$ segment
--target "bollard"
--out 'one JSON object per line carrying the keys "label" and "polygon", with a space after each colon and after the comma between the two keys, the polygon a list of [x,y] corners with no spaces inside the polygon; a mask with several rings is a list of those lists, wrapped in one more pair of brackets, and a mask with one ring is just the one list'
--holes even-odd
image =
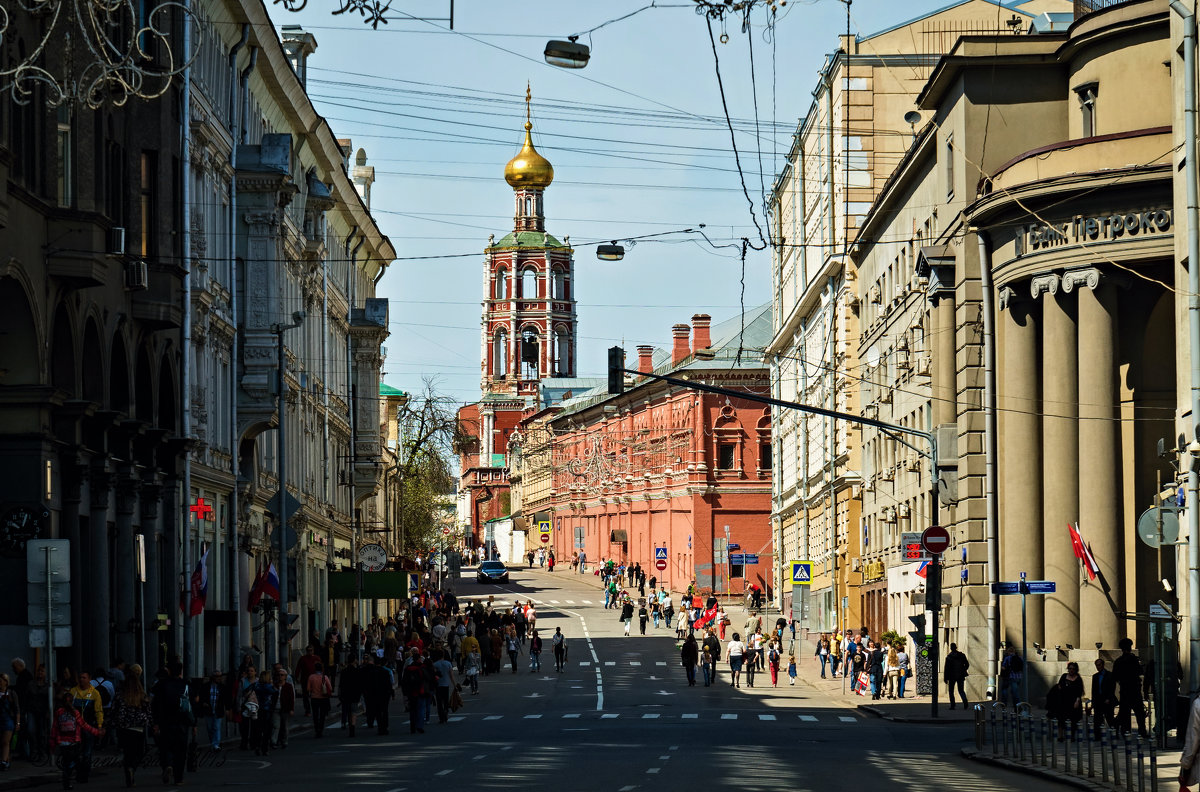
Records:
{"label": "bollard", "polygon": [[1139,736],[1136,743],[1137,759],[1138,780],[1137,782],[1138,792],[1145,792],[1145,761],[1144,740]]}
{"label": "bollard", "polygon": [[1112,785],[1118,789],[1121,785],[1120,760],[1119,735],[1117,732],[1110,730],[1109,738],[1109,742],[1112,753]]}
{"label": "bollard", "polygon": [[1058,758],[1057,745],[1059,734],[1058,724],[1057,721],[1049,721],[1050,743],[1050,767],[1057,770],[1058,764]]}
{"label": "bollard", "polygon": [[1006,759],[1009,755],[1009,713],[1005,711],[1001,713],[1002,739],[1003,755]]}
{"label": "bollard", "polygon": [[1065,740],[1063,745],[1064,751],[1064,772],[1069,775],[1072,772],[1071,767],[1071,748],[1070,744],[1071,734],[1065,726],[1060,729],[1060,739]]}
{"label": "bollard", "polygon": [[[1083,776],[1082,736],[1079,725],[1076,725],[1074,732],[1074,738],[1076,753],[1076,774]],[[1084,731],[1088,731],[1085,727]]]}
{"label": "bollard", "polygon": [[1025,746],[1024,733],[1028,731],[1027,724],[1025,720],[1019,712],[1016,716],[1016,731],[1017,757],[1021,762],[1025,762]]}
{"label": "bollard", "polygon": [[1134,788],[1134,784],[1132,776],[1133,768],[1133,750],[1129,740],[1129,734],[1127,730],[1124,735],[1125,767],[1125,789],[1129,792],[1133,792]]}
{"label": "bollard", "polygon": [[1109,781],[1109,746],[1108,741],[1109,737],[1108,730],[1108,726],[1101,727],[1100,747],[1101,765],[1101,780],[1106,785]]}
{"label": "bollard", "polygon": [[1044,716],[1039,723],[1038,729],[1041,746],[1039,754],[1039,764],[1045,766],[1047,757],[1046,748],[1047,726],[1047,721]]}
{"label": "bollard", "polygon": [[1095,778],[1095,773],[1093,729],[1089,727],[1085,731],[1085,737],[1087,745],[1087,762],[1088,766],[1087,773],[1087,777],[1091,778]]}
{"label": "bollard", "polygon": [[973,707],[974,713],[974,727],[976,748],[981,751],[983,747],[984,737],[982,732],[983,724],[983,715],[982,706],[977,704]]}
{"label": "bollard", "polygon": [[1159,786],[1157,756],[1157,745],[1156,741],[1152,739],[1149,743],[1150,779],[1150,786],[1151,790],[1157,790]]}
{"label": "bollard", "polygon": [[999,701],[992,704],[989,714],[991,727],[992,755],[996,757],[998,744],[996,730],[997,726],[996,707],[999,705]]}

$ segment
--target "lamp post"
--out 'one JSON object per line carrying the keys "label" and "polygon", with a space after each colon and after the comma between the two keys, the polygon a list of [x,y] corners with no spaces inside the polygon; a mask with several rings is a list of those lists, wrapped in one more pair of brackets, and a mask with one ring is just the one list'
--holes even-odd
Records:
{"label": "lamp post", "polygon": [[277,456],[279,504],[279,520],[278,543],[279,564],[278,573],[280,593],[279,616],[277,627],[278,639],[277,658],[287,667],[290,659],[287,652],[289,621],[288,573],[287,556],[288,508],[286,486],[287,479],[286,462],[286,429],[285,425],[286,409],[286,353],[283,334],[288,330],[300,327],[306,315],[303,310],[292,313],[293,323],[275,323],[270,328],[277,341],[277,381],[278,403]]}

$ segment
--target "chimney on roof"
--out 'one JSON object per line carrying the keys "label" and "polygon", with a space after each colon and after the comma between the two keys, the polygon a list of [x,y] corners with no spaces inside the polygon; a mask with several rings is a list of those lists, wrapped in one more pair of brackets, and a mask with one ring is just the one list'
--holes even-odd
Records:
{"label": "chimney on roof", "polygon": [[689,343],[690,327],[686,324],[675,324],[672,329],[673,340],[672,359],[672,364],[677,365],[691,354]]}
{"label": "chimney on roof", "polygon": [[699,351],[711,347],[710,327],[711,323],[711,316],[707,314],[696,314],[692,316],[693,339],[694,350]]}
{"label": "chimney on roof", "polygon": [[317,48],[315,36],[305,31],[298,25],[286,25],[281,27],[281,42],[286,55],[303,88],[307,92],[307,59]]}
{"label": "chimney on roof", "polygon": [[355,163],[351,172],[351,177],[356,189],[360,195],[367,210],[371,209],[371,188],[375,179],[375,167],[367,165],[367,156],[363,148],[359,148],[355,157]]}
{"label": "chimney on roof", "polygon": [[642,373],[648,373],[653,371],[653,363],[652,358],[654,347],[649,345],[637,345],[638,361],[638,366],[637,370]]}

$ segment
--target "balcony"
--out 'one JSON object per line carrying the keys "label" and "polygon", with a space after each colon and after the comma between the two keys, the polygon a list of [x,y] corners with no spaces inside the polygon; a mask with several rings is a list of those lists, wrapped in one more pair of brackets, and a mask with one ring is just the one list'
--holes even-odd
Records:
{"label": "balcony", "polygon": [[1084,174],[1093,174],[1154,165],[1169,165],[1172,158],[1171,127],[1155,127],[1145,129],[1059,142],[1023,153],[999,168],[990,181],[982,184],[982,194],[989,194],[1025,184]]}
{"label": "balcony", "polygon": [[1138,1],[1139,0],[1074,0],[1074,18],[1078,19],[1088,14],[1098,11]]}

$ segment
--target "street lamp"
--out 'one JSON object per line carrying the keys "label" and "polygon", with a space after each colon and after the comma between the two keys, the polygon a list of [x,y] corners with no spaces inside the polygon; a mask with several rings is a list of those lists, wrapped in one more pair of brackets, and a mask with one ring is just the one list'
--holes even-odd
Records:
{"label": "street lamp", "polygon": [[280,660],[286,668],[289,661],[287,646],[289,639],[288,633],[289,625],[288,569],[287,558],[288,508],[286,486],[286,431],[285,427],[286,409],[286,352],[284,342],[284,334],[287,330],[299,328],[306,316],[305,311],[295,311],[292,315],[293,322],[288,324],[276,323],[271,325],[270,330],[277,338],[277,387],[279,416],[278,420],[277,439],[279,518],[278,545],[279,561],[278,575],[280,592],[279,618],[277,626],[279,645],[277,649]]}
{"label": "street lamp", "polygon": [[566,41],[560,40],[551,40],[547,42],[544,52],[545,61],[549,64],[563,68],[580,69],[587,65],[590,58],[590,51],[588,46],[577,42],[579,35],[571,35]]}
{"label": "street lamp", "polygon": [[598,259],[606,261],[619,261],[623,259],[625,252],[624,246],[620,245],[614,241],[608,244],[601,244],[597,246],[596,253]]}

